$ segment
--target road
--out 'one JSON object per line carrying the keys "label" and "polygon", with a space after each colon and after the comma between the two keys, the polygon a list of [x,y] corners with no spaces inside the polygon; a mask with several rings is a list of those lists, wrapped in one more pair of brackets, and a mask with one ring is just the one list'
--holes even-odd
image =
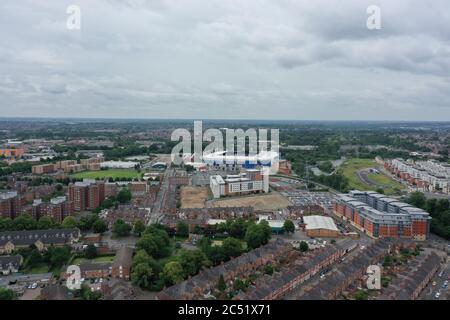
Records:
{"label": "road", "polygon": [[[283,297],[283,300],[297,300],[298,296],[304,293],[305,289],[315,286],[321,281],[324,281],[331,272],[331,271],[336,270],[337,266],[341,263],[339,260],[329,266],[329,270],[324,275],[323,279],[321,279],[320,271],[312,277],[301,284],[296,288]],[[345,255],[345,260],[357,254],[362,250],[360,246],[357,246],[356,248],[349,252]]]}
{"label": "road", "polygon": [[10,281],[15,281],[16,279],[18,284],[30,284],[36,282],[38,282],[44,279],[48,280],[52,278],[52,273],[32,274],[26,274],[16,273],[18,274],[14,274],[6,276],[0,276],[0,287],[7,286]]}
{"label": "road", "polygon": [[156,223],[157,223],[162,216],[163,215],[162,208],[163,210],[165,200],[167,195],[169,184],[169,178],[175,175],[175,169],[168,168],[165,172],[164,177],[159,190],[155,201],[153,205],[153,209],[149,220],[149,224]]}
{"label": "road", "polygon": [[335,189],[334,189],[329,186],[319,183],[315,181],[307,181],[297,176],[290,175],[276,174],[277,175],[273,175],[273,177],[282,177],[296,180],[300,181],[304,183],[308,183],[309,182],[314,184],[324,189],[328,189],[330,193],[336,194],[340,194],[342,193]]}
{"label": "road", "polygon": [[[446,263],[441,266],[441,267],[434,276],[429,283],[422,292],[418,299],[423,300],[450,300],[450,290],[448,285],[446,288],[443,287],[444,281],[450,279],[450,261],[447,259]],[[438,291],[441,297],[437,298],[435,296]]]}

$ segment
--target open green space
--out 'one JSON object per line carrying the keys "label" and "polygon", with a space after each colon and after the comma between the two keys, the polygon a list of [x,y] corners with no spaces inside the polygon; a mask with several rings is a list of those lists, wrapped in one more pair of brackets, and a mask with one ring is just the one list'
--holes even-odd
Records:
{"label": "open green space", "polygon": [[358,171],[372,168],[376,168],[377,164],[374,160],[368,159],[360,159],[354,158],[346,161],[342,166],[340,170],[346,178],[348,178],[351,189],[366,190],[371,190],[375,191],[382,186],[385,194],[390,195],[396,194],[400,190],[404,188],[402,184],[394,180],[388,176],[382,173],[377,174],[375,173],[369,173],[367,177],[374,185],[367,184],[358,177]]}
{"label": "open green space", "polygon": [[76,173],[71,175],[71,177],[78,178],[97,179],[114,178],[112,179],[119,178],[127,178],[129,179],[140,178],[141,174],[137,170],[133,169],[106,169],[108,170],[90,171],[85,171]]}
{"label": "open green space", "polygon": [[32,268],[28,268],[23,270],[23,273],[26,274],[37,274],[48,273],[49,271],[49,266],[46,264],[40,264]]}
{"label": "open green space", "polygon": [[83,262],[99,263],[112,262],[114,261],[114,256],[100,256],[90,260],[82,257],[76,258],[73,260],[72,264],[77,265],[78,265]]}

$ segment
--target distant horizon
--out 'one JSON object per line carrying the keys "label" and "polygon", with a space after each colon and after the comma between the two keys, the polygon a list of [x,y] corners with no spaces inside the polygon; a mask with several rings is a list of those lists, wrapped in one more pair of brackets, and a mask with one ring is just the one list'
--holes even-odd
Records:
{"label": "distant horizon", "polygon": [[406,120],[386,119],[382,120],[360,119],[337,119],[339,120],[321,119],[269,119],[247,118],[201,118],[197,117],[193,118],[132,118],[106,117],[57,117],[59,116],[49,117],[44,116],[40,117],[32,116],[33,117],[15,116],[6,116],[8,117],[1,116],[0,121],[16,119],[14,120],[30,120],[28,121],[37,120],[80,120],[84,121],[95,120],[115,120],[138,121],[249,121],[256,122],[254,121],[268,122],[336,122],[340,123],[351,122],[386,123],[450,123],[450,120]]}

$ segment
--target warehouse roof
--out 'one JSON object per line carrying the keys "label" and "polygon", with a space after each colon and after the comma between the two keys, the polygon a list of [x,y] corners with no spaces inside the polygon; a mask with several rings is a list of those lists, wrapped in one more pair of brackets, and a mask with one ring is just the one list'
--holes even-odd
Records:
{"label": "warehouse roof", "polygon": [[306,230],[322,229],[326,229],[330,230],[339,231],[334,222],[332,218],[323,216],[315,215],[313,216],[304,216],[303,218],[306,225]]}

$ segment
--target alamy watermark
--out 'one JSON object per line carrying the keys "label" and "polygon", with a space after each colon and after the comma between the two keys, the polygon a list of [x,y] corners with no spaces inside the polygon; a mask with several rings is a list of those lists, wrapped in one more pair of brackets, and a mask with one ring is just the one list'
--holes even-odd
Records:
{"label": "alamy watermark", "polygon": [[[172,150],[171,157],[172,162],[176,165],[198,163],[216,164],[259,165],[270,167],[270,173],[273,174],[278,171],[279,151],[279,129],[260,129],[250,128],[246,130],[225,128],[219,129],[213,128],[209,128],[203,132],[203,125],[202,121],[194,121],[193,138],[190,131],[183,128],[179,128],[173,131],[171,135],[171,141],[180,141]],[[203,149],[204,142],[210,143]]]}
{"label": "alamy watermark", "polygon": [[380,266],[376,265],[371,265],[367,268],[366,273],[368,276],[366,283],[367,287],[367,289],[372,290],[380,290],[381,288],[381,270]]}
{"label": "alamy watermark", "polygon": [[366,21],[366,25],[369,30],[379,30],[382,28],[381,21],[381,9],[379,6],[375,5],[370,5],[367,9],[366,11],[369,16]]}
{"label": "alamy watermark", "polygon": [[68,277],[66,280],[66,287],[71,290],[77,290],[81,288],[81,270],[79,266],[75,265],[68,265],[66,273],[70,275]]}
{"label": "alamy watermark", "polygon": [[80,6],[76,5],[71,5],[67,7],[66,12],[69,15],[66,21],[66,25],[68,30],[80,30],[81,28],[81,10]]}

